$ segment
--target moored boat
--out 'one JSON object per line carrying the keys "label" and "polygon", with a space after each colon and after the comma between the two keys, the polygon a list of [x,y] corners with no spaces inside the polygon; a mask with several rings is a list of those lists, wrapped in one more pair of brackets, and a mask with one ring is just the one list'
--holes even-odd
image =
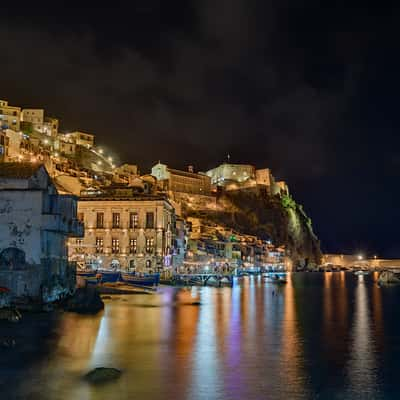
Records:
{"label": "moored boat", "polygon": [[362,270],[358,270],[354,272],[354,275],[361,276],[365,275],[369,275],[369,271]]}
{"label": "moored boat", "polygon": [[266,280],[269,282],[279,284],[286,284],[287,282],[286,273],[276,273],[272,272],[267,274],[266,275]]}
{"label": "moored boat", "polygon": [[146,274],[140,275],[134,272],[121,272],[121,281],[127,284],[143,286],[157,286],[159,283],[160,278],[160,274]]}
{"label": "moored boat", "polygon": [[120,271],[102,269],[98,270],[96,275],[99,279],[101,283],[114,283],[120,280],[120,275],[121,275]]}

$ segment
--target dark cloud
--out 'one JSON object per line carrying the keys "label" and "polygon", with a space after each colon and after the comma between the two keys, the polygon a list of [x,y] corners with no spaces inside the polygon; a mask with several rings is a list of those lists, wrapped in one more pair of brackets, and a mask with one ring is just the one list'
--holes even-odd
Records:
{"label": "dark cloud", "polygon": [[[129,7],[118,1],[110,8],[86,8],[75,2],[59,3],[56,16],[51,14],[49,4],[11,4],[4,7],[0,16],[0,75],[1,97],[8,98],[12,104],[45,108],[49,114],[59,117],[64,130],[81,129],[96,133],[98,141],[123,161],[138,163],[145,172],[159,159],[177,167],[193,164],[199,169],[210,168],[230,154],[233,161],[254,163],[260,167],[271,167],[279,178],[287,180],[295,195],[310,213],[328,250],[337,251],[354,246],[353,237],[379,251],[386,249],[382,234],[389,224],[375,217],[375,210],[385,205],[394,193],[387,193],[389,179],[397,178],[396,122],[388,113],[397,92],[396,60],[389,60],[387,49],[395,45],[396,13],[389,8],[352,7],[348,2],[321,6],[319,2],[223,0],[163,1],[131,1]],[[351,191],[358,193],[362,201],[356,206],[346,198]],[[366,219],[375,224],[374,233],[369,230]],[[399,248],[392,240],[387,249]]]}

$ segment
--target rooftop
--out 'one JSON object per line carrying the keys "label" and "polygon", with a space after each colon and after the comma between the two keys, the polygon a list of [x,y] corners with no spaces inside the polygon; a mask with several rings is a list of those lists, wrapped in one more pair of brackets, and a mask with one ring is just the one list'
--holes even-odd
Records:
{"label": "rooftop", "polygon": [[16,162],[5,162],[0,164],[0,177],[7,178],[22,179],[26,179],[32,177],[42,166],[42,164],[31,163],[25,162],[26,163]]}

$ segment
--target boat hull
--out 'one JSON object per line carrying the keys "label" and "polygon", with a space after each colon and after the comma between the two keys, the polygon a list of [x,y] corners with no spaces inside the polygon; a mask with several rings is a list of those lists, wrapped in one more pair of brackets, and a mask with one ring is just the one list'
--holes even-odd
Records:
{"label": "boat hull", "polygon": [[159,283],[160,278],[159,274],[150,274],[142,276],[136,275],[138,274],[128,273],[121,273],[121,281],[127,284],[142,286],[157,286]]}

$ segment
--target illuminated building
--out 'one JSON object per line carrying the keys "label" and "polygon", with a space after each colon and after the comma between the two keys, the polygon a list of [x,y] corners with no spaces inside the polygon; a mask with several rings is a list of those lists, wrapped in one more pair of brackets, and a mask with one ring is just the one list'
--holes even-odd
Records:
{"label": "illuminated building", "polygon": [[200,173],[195,173],[192,166],[189,166],[188,171],[184,171],[170,168],[164,164],[159,163],[152,167],[151,175],[153,175],[158,181],[161,188],[166,191],[202,195],[209,195],[211,191],[211,180],[206,174]]}
{"label": "illuminated building", "polygon": [[85,227],[85,235],[82,241],[70,242],[70,259],[84,262],[92,261],[104,267],[114,266],[126,269],[141,271],[158,270],[172,265],[175,224],[175,215],[173,207],[165,197],[143,193],[140,188],[124,186],[119,186],[91,192],[87,191],[83,193],[78,203],[78,214]]}
{"label": "illuminated building", "polygon": [[15,131],[20,131],[20,123],[21,107],[8,106],[8,101],[4,100],[0,100],[0,128],[5,129],[11,129]]}

